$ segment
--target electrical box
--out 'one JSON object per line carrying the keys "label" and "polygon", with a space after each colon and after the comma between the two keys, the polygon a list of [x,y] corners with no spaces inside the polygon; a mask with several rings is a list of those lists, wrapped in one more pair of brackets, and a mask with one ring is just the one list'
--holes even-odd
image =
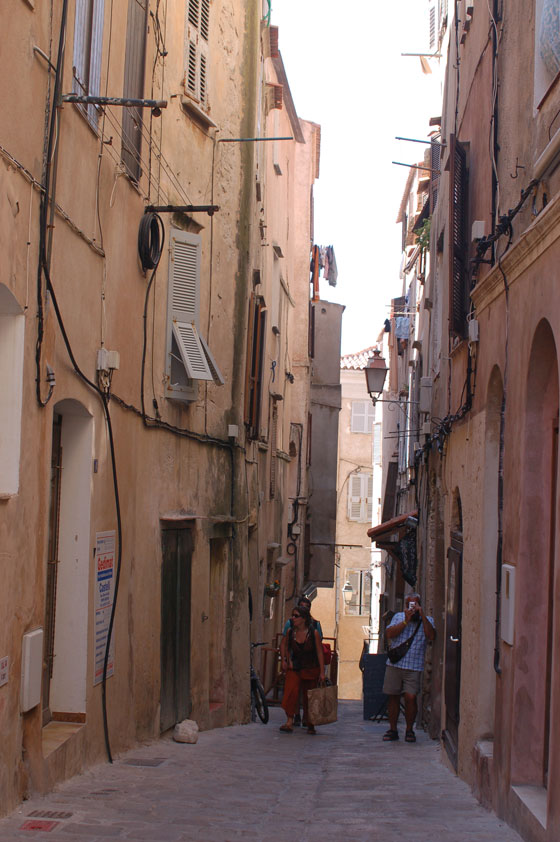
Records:
{"label": "electrical box", "polygon": [[501,635],[503,642],[513,646],[514,638],[515,594],[515,580],[516,568],[508,564],[503,564],[502,569],[501,592]]}
{"label": "electrical box", "polygon": [[420,380],[419,405],[419,411],[425,413],[431,412],[431,400],[432,378],[428,377],[422,377]]}
{"label": "electrical box", "polygon": [[475,220],[472,224],[472,240],[474,241],[483,239],[485,236],[485,232],[486,226],[484,220]]}
{"label": "electrical box", "polygon": [[239,429],[238,425],[236,425],[230,424],[232,425],[228,425],[228,438],[237,439],[239,435]]}
{"label": "electrical box", "polygon": [[120,355],[118,351],[112,351],[105,348],[102,348],[97,351],[97,365],[96,367],[98,371],[118,370],[120,366]]}
{"label": "electrical box", "polygon": [[468,334],[469,342],[479,342],[479,324],[478,320],[473,318],[468,323]]}
{"label": "electrical box", "polygon": [[41,699],[42,670],[43,662],[43,629],[39,628],[24,634],[22,642],[21,689],[21,712],[27,712],[40,703]]}
{"label": "electrical box", "polygon": [[108,350],[108,368],[111,370],[118,370],[120,366],[120,353],[117,351],[112,351]]}

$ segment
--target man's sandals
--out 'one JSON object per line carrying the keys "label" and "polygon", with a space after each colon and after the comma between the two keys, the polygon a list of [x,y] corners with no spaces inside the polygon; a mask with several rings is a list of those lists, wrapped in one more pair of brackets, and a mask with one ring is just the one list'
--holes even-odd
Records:
{"label": "man's sandals", "polygon": [[410,743],[416,742],[416,737],[414,732],[411,728],[411,730],[407,730],[405,734],[405,741],[408,742],[412,742]]}
{"label": "man's sandals", "polygon": [[397,730],[390,729],[386,731],[386,732],[383,736],[383,741],[395,741],[399,739],[399,735]]}

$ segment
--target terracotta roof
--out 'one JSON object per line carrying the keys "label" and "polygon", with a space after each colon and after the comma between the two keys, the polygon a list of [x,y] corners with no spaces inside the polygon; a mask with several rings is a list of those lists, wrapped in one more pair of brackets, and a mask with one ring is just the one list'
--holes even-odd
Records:
{"label": "terracotta roof", "polygon": [[377,347],[378,346],[372,346],[358,352],[342,356],[340,362],[340,366],[342,370],[361,370],[365,368],[370,358],[372,358]]}

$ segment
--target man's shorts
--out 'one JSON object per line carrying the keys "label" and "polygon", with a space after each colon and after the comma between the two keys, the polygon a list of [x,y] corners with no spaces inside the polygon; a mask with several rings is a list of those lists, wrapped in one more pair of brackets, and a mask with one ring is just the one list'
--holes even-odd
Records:
{"label": "man's shorts", "polygon": [[400,695],[403,693],[408,693],[416,695],[420,692],[421,675],[421,671],[402,668],[399,668],[394,665],[387,664],[385,674],[383,689],[383,693],[387,695]]}

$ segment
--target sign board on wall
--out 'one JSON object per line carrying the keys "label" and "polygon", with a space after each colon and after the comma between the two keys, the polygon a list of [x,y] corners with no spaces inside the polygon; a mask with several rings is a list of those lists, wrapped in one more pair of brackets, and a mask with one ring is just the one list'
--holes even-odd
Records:
{"label": "sign board on wall", "polygon": [[[103,676],[103,670],[111,612],[114,599],[115,571],[115,530],[96,533],[96,547],[94,563],[95,567],[95,582],[94,617],[95,639],[94,677],[94,685],[101,683]],[[107,669],[107,677],[114,674],[114,644],[115,636],[113,631],[111,639]]]}

